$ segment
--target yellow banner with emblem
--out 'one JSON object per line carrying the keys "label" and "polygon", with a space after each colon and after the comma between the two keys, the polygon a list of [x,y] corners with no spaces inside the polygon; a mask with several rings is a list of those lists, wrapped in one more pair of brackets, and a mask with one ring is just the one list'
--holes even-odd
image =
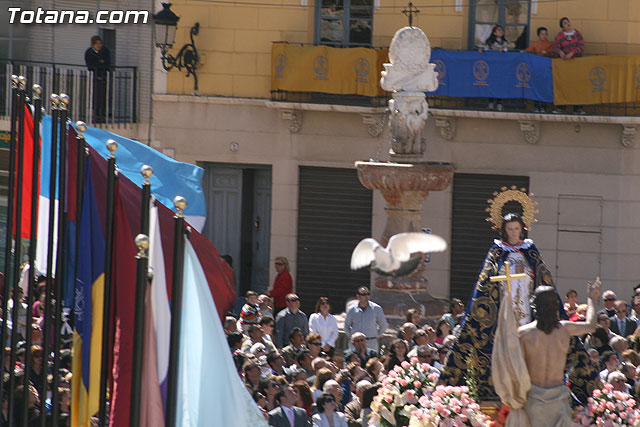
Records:
{"label": "yellow banner with emblem", "polygon": [[577,58],[569,60],[553,59],[553,75],[554,97],[555,105],[582,105],[612,103],[628,103],[640,101],[640,56],[594,56]]}
{"label": "yellow banner with emblem", "polygon": [[382,63],[387,62],[388,51],[365,48],[337,48],[326,46],[302,46],[283,43],[274,43],[272,49],[272,73],[271,86],[272,90],[281,90],[293,92],[317,92],[335,94],[370,96],[379,96],[384,93],[380,87],[380,73],[383,69]]}

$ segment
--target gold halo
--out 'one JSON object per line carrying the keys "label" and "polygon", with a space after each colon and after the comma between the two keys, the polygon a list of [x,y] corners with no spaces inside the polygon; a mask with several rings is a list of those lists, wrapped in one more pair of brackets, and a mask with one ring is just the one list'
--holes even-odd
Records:
{"label": "gold halo", "polygon": [[523,208],[522,218],[527,228],[531,228],[531,225],[537,221],[534,216],[539,212],[536,209],[537,203],[531,199],[532,193],[527,194],[524,188],[518,189],[514,185],[509,189],[502,187],[500,193],[494,192],[494,198],[487,200],[489,206],[486,210],[490,216],[485,219],[493,224],[493,228],[501,228],[503,220],[503,216],[502,209],[507,202],[514,201],[518,202]]}

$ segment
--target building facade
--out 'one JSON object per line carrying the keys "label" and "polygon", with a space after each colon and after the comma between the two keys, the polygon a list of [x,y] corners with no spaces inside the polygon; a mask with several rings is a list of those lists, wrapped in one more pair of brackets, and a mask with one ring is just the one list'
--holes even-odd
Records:
{"label": "building facade", "polygon": [[[193,80],[176,71],[155,79],[151,145],[180,159],[204,166],[209,210],[205,233],[223,254],[232,254],[239,291],[266,289],[276,276],[271,263],[276,256],[287,256],[296,287],[309,309],[318,295],[327,294],[340,306],[359,284],[369,282],[369,274],[348,270],[350,251],[362,237],[380,237],[386,221],[383,197],[360,186],[355,172],[354,160],[388,160],[389,139],[383,104],[361,98],[307,94],[298,98],[272,94],[272,77],[277,71],[272,56],[273,41],[311,47],[318,44],[346,47],[387,47],[396,30],[407,24],[404,2],[385,1],[268,0],[255,2],[176,1],[171,8],[180,17],[176,47],[186,43],[190,26],[199,21],[200,31],[194,40],[200,54],[198,95],[193,96]],[[461,297],[467,299],[493,234],[484,220],[487,197],[504,186],[523,187],[534,193],[540,211],[530,233],[553,275],[561,295],[575,287],[584,300],[584,285],[597,275],[622,298],[630,298],[633,286],[640,282],[637,241],[640,236],[640,153],[635,135],[640,121],[636,104],[614,111],[608,106],[591,106],[585,115],[533,113],[531,104],[518,104],[502,112],[485,110],[472,99],[448,103],[430,98],[431,114],[424,132],[427,145],[425,160],[451,163],[457,168],[452,187],[428,196],[420,224],[450,241],[448,252],[431,255],[427,269],[430,293],[438,298]],[[630,0],[532,2],[440,0],[417,5],[420,12],[412,21],[428,35],[432,47],[471,51],[495,24],[504,25],[511,50],[536,38],[536,27],[547,26],[552,37],[559,31],[558,20],[566,15],[585,37],[585,55],[640,55],[640,5]]]}

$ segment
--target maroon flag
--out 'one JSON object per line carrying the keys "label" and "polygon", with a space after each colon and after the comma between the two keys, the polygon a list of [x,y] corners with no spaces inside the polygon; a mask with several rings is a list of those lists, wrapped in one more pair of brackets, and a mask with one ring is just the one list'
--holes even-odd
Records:
{"label": "maroon flag", "polygon": [[113,311],[115,319],[115,332],[113,354],[113,383],[112,387],[110,423],[110,427],[125,426],[129,424],[131,391],[134,319],[136,275],[136,249],[128,217],[120,193],[120,183],[116,183],[114,194],[114,235],[112,281],[112,292]]}

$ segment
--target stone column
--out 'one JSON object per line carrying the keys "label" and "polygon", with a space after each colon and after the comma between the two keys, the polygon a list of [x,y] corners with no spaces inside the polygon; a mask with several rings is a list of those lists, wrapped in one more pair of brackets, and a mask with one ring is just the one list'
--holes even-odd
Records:
{"label": "stone column", "polygon": [[[384,64],[386,70],[382,72],[381,87],[393,94],[389,102],[391,139],[389,152],[392,162],[356,162],[359,180],[367,188],[380,191],[386,202],[387,219],[385,229],[379,241],[382,245],[386,245],[391,236],[404,232],[422,232],[422,206],[431,191],[443,191],[451,184],[454,168],[451,164],[425,161],[424,156],[426,142],[422,135],[428,116],[428,106],[424,92],[437,90],[438,82],[434,64],[429,63],[430,49],[428,38],[419,28],[405,27],[396,32],[389,50],[390,64]],[[424,254],[417,254],[413,257],[417,270],[409,276],[399,277],[375,276],[372,291],[372,299],[381,305],[393,323],[401,323],[408,308],[418,308],[424,316],[443,313],[444,304],[428,294],[428,280],[425,276]]]}

